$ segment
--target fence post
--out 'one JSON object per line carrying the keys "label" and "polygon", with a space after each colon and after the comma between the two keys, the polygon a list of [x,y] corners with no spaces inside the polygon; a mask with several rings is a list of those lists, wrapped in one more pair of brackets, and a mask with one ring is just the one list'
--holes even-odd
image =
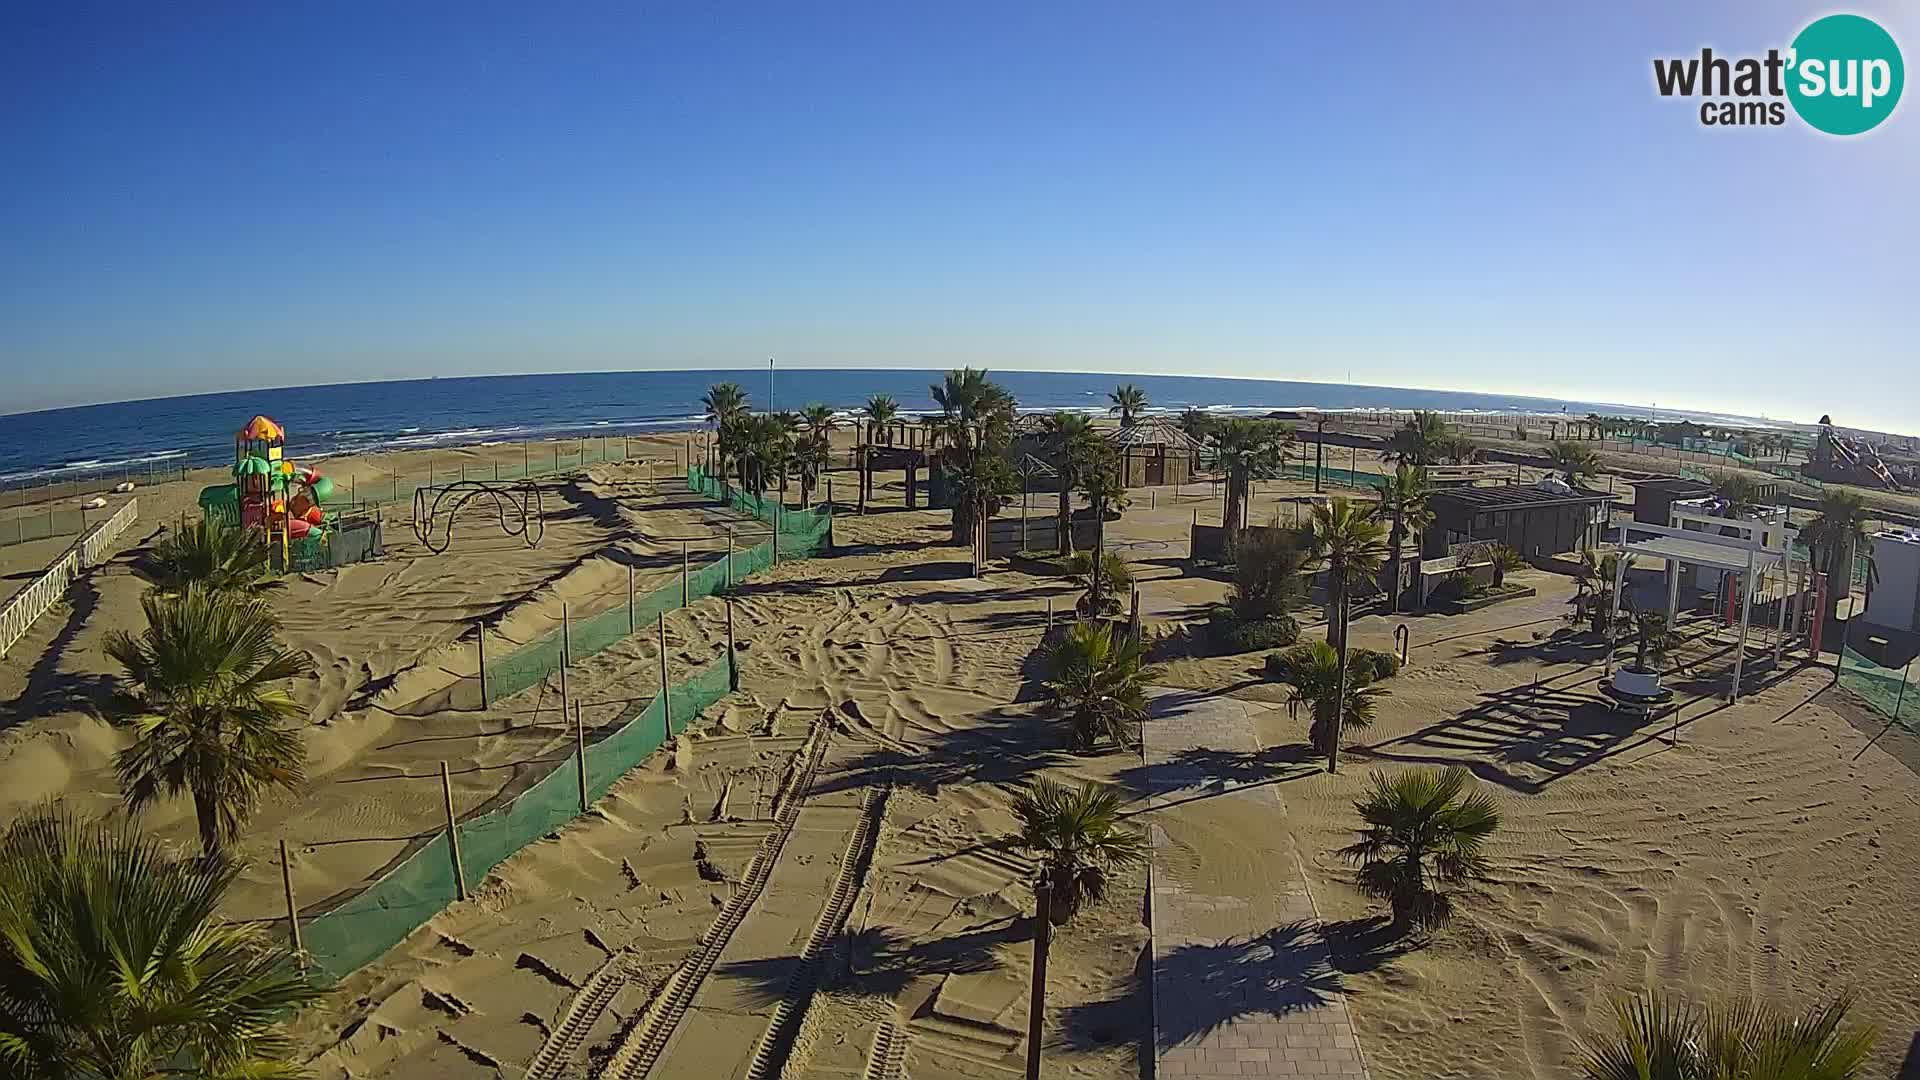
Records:
{"label": "fence post", "polygon": [[580,812],[585,815],[589,806],[587,771],[585,756],[584,725],[580,703],[574,702],[576,738],[576,757]]}
{"label": "fence post", "polygon": [[562,670],[571,663],[570,621],[568,604],[563,601],[561,618],[562,624]]}
{"label": "fence post", "polygon": [[731,590],[734,583],[733,572],[734,550],[734,536],[730,529],[727,538],[728,544],[727,549],[725,573],[725,580],[727,588]]}
{"label": "fence post", "polygon": [[1054,622],[1053,597],[1049,596],[1046,599],[1046,628],[1049,633],[1052,630]]}
{"label": "fence post", "polygon": [[569,700],[567,674],[570,647],[569,636],[569,628],[566,606],[563,602],[562,615],[562,654],[559,675],[561,701],[562,723],[565,723]]}
{"label": "fence post", "polygon": [[457,898],[461,901],[468,899],[468,895],[463,863],[451,792],[450,775],[447,763],[443,760],[440,766],[448,834],[457,890]]}
{"label": "fence post", "polygon": [[672,736],[671,708],[668,679],[668,665],[663,611],[657,619],[660,669],[660,697],[665,728],[667,735]]}
{"label": "fence post", "polygon": [[629,635],[633,634],[636,629],[635,568],[630,563],[628,567],[627,609],[629,629]]}
{"label": "fence post", "polygon": [[688,542],[683,540],[682,545],[682,604],[683,608],[690,604],[690,559]]}
{"label": "fence post", "polygon": [[731,598],[727,598],[726,605],[727,645],[729,684],[730,691],[738,691],[739,687],[734,631],[734,604]]}
{"label": "fence post", "polygon": [[435,471],[434,470],[434,459],[430,454],[429,461],[429,487],[434,486]]}
{"label": "fence post", "polygon": [[282,866],[283,885],[288,917],[291,948],[303,972],[307,966],[298,919],[297,909],[291,877],[290,864],[285,839],[280,839],[279,844],[280,859]]}
{"label": "fence post", "polygon": [[480,690],[483,710],[490,707],[489,685],[488,684],[485,640],[486,636],[484,620],[476,620],[479,662],[478,667]]}

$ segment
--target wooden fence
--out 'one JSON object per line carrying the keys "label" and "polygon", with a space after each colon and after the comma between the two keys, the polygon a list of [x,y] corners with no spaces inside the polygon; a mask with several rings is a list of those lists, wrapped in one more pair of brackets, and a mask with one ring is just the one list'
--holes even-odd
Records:
{"label": "wooden fence", "polygon": [[4,657],[38,618],[52,608],[65,594],[69,586],[82,572],[103,562],[113,552],[113,544],[138,517],[137,500],[130,500],[107,519],[94,526],[49,565],[43,573],[10,599],[0,611],[0,657]]}

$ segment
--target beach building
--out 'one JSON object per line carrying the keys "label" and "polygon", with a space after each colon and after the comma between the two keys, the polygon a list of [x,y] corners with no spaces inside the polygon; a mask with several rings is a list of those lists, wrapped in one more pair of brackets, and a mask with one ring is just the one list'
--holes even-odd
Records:
{"label": "beach building", "polygon": [[1631,515],[1636,523],[1670,526],[1673,504],[1677,501],[1698,499],[1710,496],[1714,493],[1713,485],[1705,481],[1683,477],[1661,477],[1633,482],[1634,498]]}
{"label": "beach building", "polygon": [[1598,545],[1614,495],[1577,489],[1550,478],[1536,484],[1452,488],[1434,492],[1427,501],[1434,520],[1424,531],[1421,554],[1426,559],[1441,559],[1470,544],[1495,543],[1512,547],[1526,557],[1550,556]]}
{"label": "beach building", "polygon": [[1877,586],[1868,594],[1865,621],[1875,626],[1904,633],[1920,633],[1920,532],[1912,529],[1896,529],[1875,534],[1872,538],[1874,563],[1878,573]]}
{"label": "beach building", "polygon": [[1105,439],[1120,459],[1126,488],[1189,483],[1196,471],[1203,449],[1203,445],[1163,416],[1140,417],[1133,425],[1119,428],[1106,434]]}

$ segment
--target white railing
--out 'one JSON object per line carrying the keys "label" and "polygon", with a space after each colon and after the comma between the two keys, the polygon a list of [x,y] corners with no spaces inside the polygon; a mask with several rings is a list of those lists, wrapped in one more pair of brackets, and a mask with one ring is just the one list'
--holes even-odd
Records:
{"label": "white railing", "polygon": [[123,506],[106,520],[85,533],[75,546],[79,551],[82,569],[89,569],[104,561],[112,553],[114,543],[138,517],[137,499],[130,499]]}
{"label": "white railing", "polygon": [[0,657],[4,657],[38,618],[58,603],[74,580],[85,570],[99,564],[111,552],[113,543],[137,518],[137,500],[130,500],[106,520],[93,527],[49,565],[41,575],[0,607]]}

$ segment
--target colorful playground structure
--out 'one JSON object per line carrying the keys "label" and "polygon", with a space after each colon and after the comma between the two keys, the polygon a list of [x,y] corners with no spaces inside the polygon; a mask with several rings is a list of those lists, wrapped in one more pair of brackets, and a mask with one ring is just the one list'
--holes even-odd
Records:
{"label": "colorful playground structure", "polygon": [[1830,416],[1824,415],[1819,420],[1820,428],[1811,459],[1805,468],[1807,474],[1821,480],[1898,491],[1902,486],[1873,447],[1844,438],[1834,430]]}
{"label": "colorful playground structure", "polygon": [[234,483],[204,488],[199,499],[203,517],[222,520],[237,527],[258,532],[278,557],[278,564],[286,572],[335,565],[380,553],[378,522],[352,522],[353,526],[371,528],[365,543],[347,546],[358,553],[358,558],[339,559],[334,552],[336,533],[347,525],[337,515],[321,507],[335,492],[332,480],[313,469],[299,467],[285,455],[285,428],[264,415],[256,415],[235,436]]}

